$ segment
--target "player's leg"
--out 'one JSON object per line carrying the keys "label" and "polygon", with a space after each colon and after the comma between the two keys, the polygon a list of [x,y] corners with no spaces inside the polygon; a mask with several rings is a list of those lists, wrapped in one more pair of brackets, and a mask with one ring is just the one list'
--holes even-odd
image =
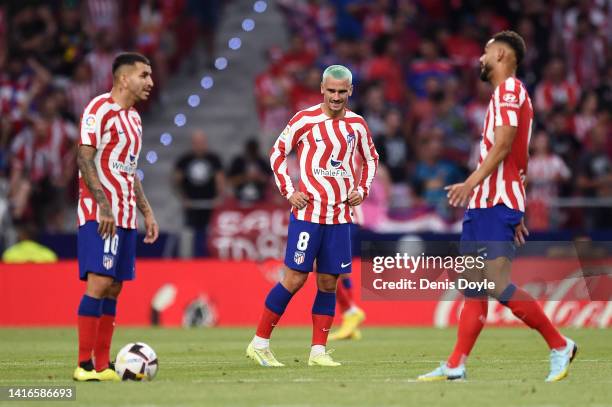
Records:
{"label": "player's leg", "polygon": [[109,369],[114,373],[114,366],[111,366],[110,357],[110,349],[115,326],[116,309],[117,305],[117,300],[121,291],[123,283],[118,281],[113,281],[102,303],[102,314],[100,319],[96,341],[94,348],[95,364],[96,371],[110,374],[105,371]]}
{"label": "player's leg", "polygon": [[311,348],[309,359],[309,366],[340,366],[340,363],[333,361],[326,350],[326,346],[329,332],[333,323],[333,319],[335,314],[336,300],[336,289],[338,282],[338,275],[317,272],[317,292],[312,309],[312,324],[313,322]]}
{"label": "player's leg", "polygon": [[[442,362],[439,367],[428,373],[421,375],[416,379],[422,381],[454,380],[466,378],[465,362],[473,347],[485,323],[488,309],[488,304],[486,295],[483,299],[481,293],[464,292],[465,302],[458,322],[457,339],[452,352],[446,362]],[[481,210],[467,210],[464,216],[460,246],[460,255],[467,256],[475,254],[477,250],[476,241],[476,230],[478,226],[478,215]],[[479,279],[478,270],[467,270],[462,277],[472,280]]]}
{"label": "player's leg", "polygon": [[112,283],[112,277],[105,276],[92,273],[87,273],[87,284],[85,293],[82,297],[78,309],[78,366],[73,375],[73,379],[79,381],[95,381],[100,380],[94,367],[92,356],[98,332],[100,318],[102,311],[102,307],[103,299],[108,289]]}
{"label": "player's leg", "polygon": [[273,330],[277,325],[293,295],[302,287],[308,277],[308,273],[295,270],[285,267],[283,280],[275,285],[269,292],[265,300],[264,308],[258,324],[255,335],[247,348],[246,355],[263,366],[270,367],[281,367],[285,366],[277,360],[271,351],[269,342]]}
{"label": "player's leg", "polygon": [[[480,333],[485,325],[488,313],[488,297],[486,291],[470,290],[463,291],[464,297],[464,302],[458,323],[457,339],[453,351],[447,360],[446,364],[450,369],[458,368],[464,365],[474,346]],[[461,277],[470,281],[481,281],[483,277],[481,269],[474,269],[463,272]]]}
{"label": "player's leg", "polygon": [[491,261],[487,261],[486,278],[490,281],[495,282],[495,289],[490,291],[490,295],[494,297],[503,305],[509,308],[513,314],[531,328],[537,330],[546,342],[550,350],[550,371],[546,381],[559,381],[567,376],[570,364],[574,357],[577,350],[576,344],[570,339],[563,336],[547,317],[539,303],[526,291],[516,286],[510,281],[511,263],[507,257],[501,257]]}
{"label": "player's leg", "polygon": [[114,244],[110,249],[111,253],[114,251],[116,255],[116,263],[114,279],[105,296],[102,306],[102,313],[98,329],[98,334],[94,348],[95,364],[96,369],[100,374],[101,380],[115,381],[119,381],[120,379],[110,361],[110,351],[115,327],[115,323],[117,304],[123,285],[123,281],[132,281],[135,277],[135,265],[137,234],[137,230],[133,229],[118,228]]}
{"label": "player's leg", "polygon": [[328,366],[338,366],[341,364],[334,361],[326,350],[326,344],[335,313],[336,301],[336,292],[339,275],[351,273],[352,258],[350,224],[338,224],[336,225],[322,225],[323,231],[321,241],[321,246],[317,260],[317,294],[312,308],[313,330],[311,353],[309,359],[309,365]]}
{"label": "player's leg", "polygon": [[337,331],[330,334],[329,340],[352,339],[361,339],[361,333],[358,328],[361,323],[365,320],[365,312],[355,304],[353,293],[353,286],[351,277],[347,274],[343,274],[339,279],[336,294],[338,307],[342,315],[342,322],[341,326]]}
{"label": "player's leg", "polygon": [[248,346],[246,352],[247,356],[263,366],[279,367],[284,365],[277,361],[270,349],[269,341],[273,330],[278,323],[294,294],[301,288],[308,278],[308,273],[313,270],[313,265],[319,248],[320,240],[319,232],[321,225],[298,220],[291,214],[289,225],[285,261],[284,275],[282,281],[276,284],[269,292],[266,298],[260,320],[258,324],[256,334]]}
{"label": "player's leg", "polygon": [[114,257],[105,257],[104,249],[105,241],[97,234],[98,222],[88,222],[84,225],[79,227],[78,234],[78,252],[79,274],[80,279],[86,282],[86,290],[80,301],[77,313],[78,337],[78,365],[73,375],[74,379],[79,381],[94,380],[100,380],[94,368],[92,356],[97,336],[103,301],[109,288],[112,284],[115,264]]}

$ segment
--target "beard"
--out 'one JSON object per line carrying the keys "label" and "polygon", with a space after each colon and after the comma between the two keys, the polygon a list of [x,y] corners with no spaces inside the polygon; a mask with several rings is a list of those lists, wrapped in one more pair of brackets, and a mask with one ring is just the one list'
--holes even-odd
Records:
{"label": "beard", "polygon": [[480,80],[484,82],[489,82],[489,77],[492,69],[488,64],[484,64],[480,71]]}

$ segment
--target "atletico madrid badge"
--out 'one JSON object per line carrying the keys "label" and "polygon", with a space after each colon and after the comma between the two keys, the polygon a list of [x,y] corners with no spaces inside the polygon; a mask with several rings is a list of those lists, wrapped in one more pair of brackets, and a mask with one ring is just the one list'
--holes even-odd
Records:
{"label": "atletico madrid badge", "polygon": [[305,259],[305,253],[301,251],[295,251],[294,258],[294,262],[299,265],[303,263]]}
{"label": "atletico madrid badge", "polygon": [[105,269],[109,270],[110,269],[113,267],[114,260],[114,256],[106,254],[106,255],[103,256],[103,262],[102,262]]}

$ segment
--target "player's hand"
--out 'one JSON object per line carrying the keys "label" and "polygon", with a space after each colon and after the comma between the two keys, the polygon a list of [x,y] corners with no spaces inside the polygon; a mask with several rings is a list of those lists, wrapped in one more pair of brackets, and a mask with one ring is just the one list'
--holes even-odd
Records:
{"label": "player's hand", "polygon": [[467,206],[466,205],[473,191],[473,187],[471,187],[467,182],[450,185],[443,188],[447,191],[447,196],[450,206],[457,207]]}
{"label": "player's hand", "polygon": [[307,204],[309,200],[309,196],[304,193],[300,191],[296,191],[288,199],[292,206],[296,207],[298,209],[303,209]]}
{"label": "player's hand", "polygon": [[157,239],[159,235],[159,227],[154,216],[150,215],[146,216],[144,221],[145,223],[146,235],[145,233],[144,243],[150,244],[154,243]]}
{"label": "player's hand", "polygon": [[106,205],[100,207],[98,233],[104,240],[115,235],[116,233],[116,227],[114,217],[110,208]]}
{"label": "player's hand", "polygon": [[363,202],[363,199],[361,195],[358,191],[354,190],[352,190],[349,195],[346,202],[351,206],[357,206]]}
{"label": "player's hand", "polygon": [[515,244],[519,247],[524,245],[526,243],[525,236],[529,236],[529,232],[525,225],[524,218],[525,217],[523,217],[520,222],[515,228],[515,236],[514,240]]}

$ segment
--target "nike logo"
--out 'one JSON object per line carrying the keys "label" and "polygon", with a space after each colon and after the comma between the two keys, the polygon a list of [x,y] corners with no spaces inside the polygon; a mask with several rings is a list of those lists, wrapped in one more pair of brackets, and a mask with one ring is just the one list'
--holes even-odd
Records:
{"label": "nike logo", "polygon": [[486,247],[482,247],[478,249],[477,248],[477,253],[481,253],[486,250]]}
{"label": "nike logo", "polygon": [[349,266],[351,263],[352,262],[350,262],[346,264],[343,263],[341,264],[341,268],[345,268]]}
{"label": "nike logo", "polygon": [[323,333],[324,332],[327,332],[331,329],[326,328],[322,328]]}
{"label": "nike logo", "polygon": [[319,142],[323,141],[323,139],[315,139],[315,142]]}

